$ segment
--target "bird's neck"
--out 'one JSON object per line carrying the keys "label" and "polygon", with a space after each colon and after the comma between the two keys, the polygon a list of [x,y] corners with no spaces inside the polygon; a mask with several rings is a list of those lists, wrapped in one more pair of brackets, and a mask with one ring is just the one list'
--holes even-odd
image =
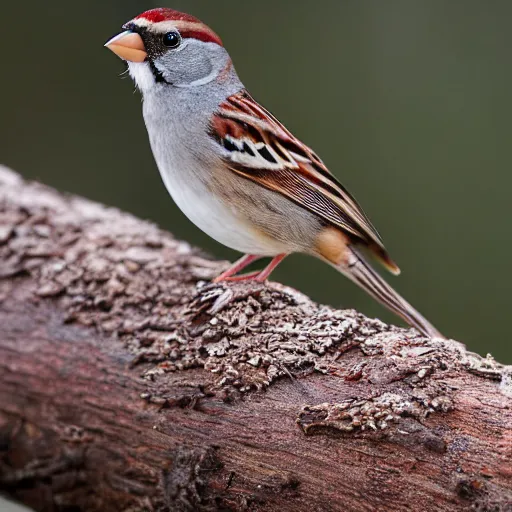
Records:
{"label": "bird's neck", "polygon": [[210,123],[213,115],[226,98],[240,91],[244,87],[236,75],[222,83],[215,81],[198,87],[186,88],[178,88],[163,84],[144,94],[143,113],[153,153],[161,173],[182,173],[184,168],[192,169],[209,167],[215,165],[214,158],[218,153],[215,147],[217,143],[210,135]]}

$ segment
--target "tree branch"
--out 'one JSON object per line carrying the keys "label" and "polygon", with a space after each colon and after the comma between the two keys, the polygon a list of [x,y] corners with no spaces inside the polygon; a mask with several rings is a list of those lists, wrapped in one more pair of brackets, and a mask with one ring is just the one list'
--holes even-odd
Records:
{"label": "tree branch", "polygon": [[389,326],[356,313],[317,305],[295,290],[276,284],[208,285],[208,281],[225,267],[147,223],[123,213],[31,183],[4,168],[0,169],[0,491],[41,511],[323,511],[399,511],[512,510],[512,390],[510,369],[466,351],[455,341],[427,340],[413,331]]}

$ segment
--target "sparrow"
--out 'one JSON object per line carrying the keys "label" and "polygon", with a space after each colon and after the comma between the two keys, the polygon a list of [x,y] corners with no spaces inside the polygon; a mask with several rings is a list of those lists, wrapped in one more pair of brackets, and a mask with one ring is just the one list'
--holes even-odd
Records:
{"label": "sparrow", "polygon": [[[193,223],[215,240],[246,255],[214,280],[214,282],[254,279],[263,283],[286,256],[292,253],[305,253],[316,257],[331,265],[427,337],[442,337],[435,327],[398,294],[367,262],[366,255],[370,254],[394,275],[401,271],[385,249],[382,239],[356,200],[327,168],[315,152],[299,140],[249,94],[237,75],[230,57],[218,35],[195,17],[167,8],[157,8],[142,13],[124,25],[121,33],[107,42],[105,46],[126,62],[130,74],[143,96],[143,114],[153,154],[165,185],[176,204]],[[236,275],[254,261],[266,257],[273,259],[264,270],[243,275]]]}

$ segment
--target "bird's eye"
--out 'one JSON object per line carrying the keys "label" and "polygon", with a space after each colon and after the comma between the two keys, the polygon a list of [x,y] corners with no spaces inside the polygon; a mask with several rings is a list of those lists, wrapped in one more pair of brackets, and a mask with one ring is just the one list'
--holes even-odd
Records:
{"label": "bird's eye", "polygon": [[181,37],[179,33],[175,31],[172,31],[165,34],[164,33],[163,39],[163,43],[166,47],[171,48],[176,48],[180,45],[181,41]]}

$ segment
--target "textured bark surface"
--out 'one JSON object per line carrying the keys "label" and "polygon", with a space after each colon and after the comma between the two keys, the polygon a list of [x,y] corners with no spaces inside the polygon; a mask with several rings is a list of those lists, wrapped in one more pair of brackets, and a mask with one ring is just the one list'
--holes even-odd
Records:
{"label": "textured bark surface", "polygon": [[123,213],[22,180],[7,169],[0,169],[0,491],[42,511],[405,511],[512,510],[512,382],[510,369],[468,352],[457,342],[425,339],[412,330],[391,327],[351,311],[339,311],[316,304],[294,290],[277,284],[208,285],[208,281],[225,267],[153,226]]}

